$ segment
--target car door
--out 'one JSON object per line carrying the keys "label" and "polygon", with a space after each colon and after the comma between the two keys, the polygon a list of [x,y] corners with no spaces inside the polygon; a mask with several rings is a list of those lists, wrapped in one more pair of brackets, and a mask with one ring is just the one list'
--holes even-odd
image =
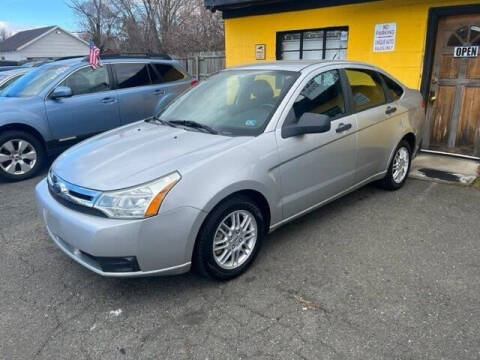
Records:
{"label": "car door", "polygon": [[156,105],[166,93],[164,84],[153,84],[149,71],[149,64],[145,62],[131,62],[129,63],[121,63],[112,65],[117,81],[117,93],[119,100],[120,115],[122,124],[126,124],[153,116]]}
{"label": "car door", "polygon": [[72,96],[63,98],[53,99],[50,94],[45,101],[47,115],[50,128],[53,138],[62,141],[72,140],[85,137],[111,129],[120,125],[118,109],[118,100],[115,92],[112,88],[112,84],[108,69],[108,65],[94,69],[90,66],[86,66],[76,70],[56,86],[64,86],[69,87],[72,91]]}
{"label": "car door", "polygon": [[[350,114],[348,102],[345,95],[345,80],[342,71],[335,69],[314,74],[305,79],[297,90],[287,106],[288,113],[280,128],[276,130],[276,134],[279,152],[279,164],[278,171],[281,181],[282,201],[284,218],[288,218],[314,207],[344,191],[353,185],[356,162],[356,134],[357,125],[355,115]],[[281,128],[299,120],[301,115],[306,112],[329,115],[331,122],[331,128],[329,132],[283,138]]]}
{"label": "car door", "polygon": [[356,183],[365,181],[385,170],[385,166],[392,150],[392,137],[394,133],[391,127],[391,121],[397,114],[397,108],[394,103],[387,104],[389,98],[385,92],[382,76],[377,72],[373,70],[361,68],[347,68],[345,71],[351,93],[352,107],[357,116],[358,126],[358,153],[357,162]]}
{"label": "car door", "polygon": [[179,95],[192,86],[191,82],[192,82],[188,75],[178,68],[177,68],[172,64],[158,62],[152,62],[149,66],[149,72],[153,84],[157,86],[156,89],[160,91],[161,95],[158,100],[153,111],[154,115],[160,112]]}

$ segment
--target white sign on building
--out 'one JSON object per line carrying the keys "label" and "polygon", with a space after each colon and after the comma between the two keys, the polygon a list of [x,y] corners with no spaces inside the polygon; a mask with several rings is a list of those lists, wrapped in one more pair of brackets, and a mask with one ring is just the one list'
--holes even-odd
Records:
{"label": "white sign on building", "polygon": [[396,31],[396,23],[388,23],[384,24],[378,24],[375,26],[374,43],[374,52],[383,52],[394,51],[395,47]]}

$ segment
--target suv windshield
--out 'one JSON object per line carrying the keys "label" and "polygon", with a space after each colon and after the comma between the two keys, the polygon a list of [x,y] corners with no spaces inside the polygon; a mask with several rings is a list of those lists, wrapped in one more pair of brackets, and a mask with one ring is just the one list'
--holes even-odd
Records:
{"label": "suv windshield", "polygon": [[225,71],[213,76],[186,93],[175,101],[158,117],[162,120],[177,122],[195,122],[209,127],[224,135],[235,136],[256,136],[263,132],[278,105],[299,75],[297,72],[283,71],[248,70],[237,70],[235,71]]}
{"label": "suv windshield", "polygon": [[27,97],[36,96],[53,80],[58,76],[67,70],[70,67],[66,65],[50,65],[40,67],[27,74],[21,78],[2,92],[0,96],[13,97]]}

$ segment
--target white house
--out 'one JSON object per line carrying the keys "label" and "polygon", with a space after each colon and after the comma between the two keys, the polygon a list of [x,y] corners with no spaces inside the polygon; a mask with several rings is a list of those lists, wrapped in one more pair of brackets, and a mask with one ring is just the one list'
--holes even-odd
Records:
{"label": "white house", "polygon": [[82,40],[76,36],[64,30],[57,26],[50,26],[48,27],[38,28],[19,32],[0,43],[0,60],[6,60],[19,61],[62,57],[71,56],[87,55],[89,51],[88,43]]}

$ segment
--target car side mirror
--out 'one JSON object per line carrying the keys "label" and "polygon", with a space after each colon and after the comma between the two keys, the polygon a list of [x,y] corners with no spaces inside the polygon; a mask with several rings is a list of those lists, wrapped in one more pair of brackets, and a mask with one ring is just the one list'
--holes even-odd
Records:
{"label": "car side mirror", "polygon": [[331,127],[331,120],[328,115],[312,113],[304,113],[300,118],[298,122],[287,126],[282,129],[282,138],[287,138],[306,134],[315,133],[322,133],[330,131]]}
{"label": "car side mirror", "polygon": [[70,97],[73,95],[72,89],[70,87],[64,86],[59,86],[53,90],[51,97],[52,99],[56,99]]}

